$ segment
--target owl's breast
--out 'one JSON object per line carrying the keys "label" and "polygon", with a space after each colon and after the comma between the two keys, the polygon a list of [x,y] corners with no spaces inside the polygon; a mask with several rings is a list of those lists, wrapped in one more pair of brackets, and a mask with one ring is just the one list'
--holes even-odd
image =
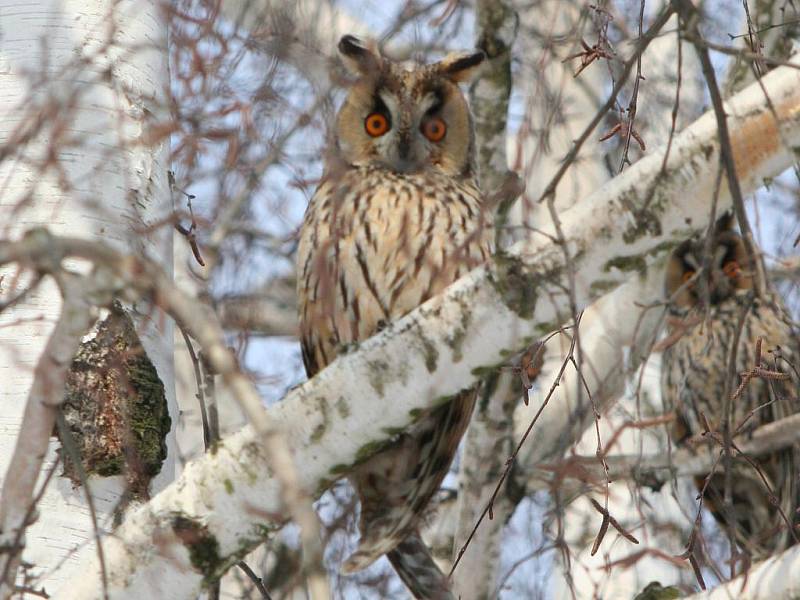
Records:
{"label": "owl's breast", "polygon": [[379,170],[353,170],[336,180],[329,180],[320,187],[309,205],[298,249],[298,287],[301,315],[301,333],[315,349],[319,368],[331,361],[341,346],[370,337],[383,325],[404,315],[489,258],[493,236],[491,216],[483,211],[480,192],[471,181],[460,182],[434,174],[397,174]]}
{"label": "owl's breast", "polygon": [[[691,327],[669,348],[664,352],[662,364],[662,392],[666,404],[678,412],[688,425],[690,434],[700,434],[703,429],[700,413],[704,413],[712,427],[717,428],[724,416],[726,385],[732,345],[738,336],[734,368],[736,375],[728,390],[733,399],[732,410],[733,428],[748,418],[746,430],[791,413],[786,397],[778,399],[775,395],[782,396],[787,382],[771,382],[758,378],[751,379],[738,391],[742,374],[754,368],[756,360],[756,343],[758,338],[762,338],[762,364],[768,368],[789,371],[786,361],[775,365],[775,355],[772,351],[779,347],[783,358],[791,362],[796,355],[796,340],[776,305],[765,302],[757,302],[749,306],[742,321],[742,306],[732,299],[720,310],[713,312],[710,319]],[[775,402],[750,414],[757,407],[769,403],[772,398]]]}

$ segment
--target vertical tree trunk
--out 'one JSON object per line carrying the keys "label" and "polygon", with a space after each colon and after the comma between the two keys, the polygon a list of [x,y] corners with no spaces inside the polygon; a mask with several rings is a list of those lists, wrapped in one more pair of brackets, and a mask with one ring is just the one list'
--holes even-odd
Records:
{"label": "vertical tree trunk", "polygon": [[[167,183],[169,138],[151,138],[152,126],[168,120],[167,16],[158,0],[43,0],[21,3],[1,0],[0,5],[0,237],[14,239],[33,226],[45,226],[57,233],[102,240],[130,254],[148,253],[171,271],[172,233],[170,225],[150,226],[171,213]],[[4,485],[14,484],[5,475],[20,432],[20,423],[34,375],[33,370],[62,307],[59,291],[48,279],[20,303],[0,314],[0,376],[4,383],[0,397],[0,476]],[[27,530],[24,560],[33,565],[32,573],[50,594],[75,576],[74,550],[93,539],[94,529],[83,487],[63,474],[60,464],[38,506],[38,520]],[[172,418],[176,424],[172,370],[172,325],[144,305],[139,315],[133,310],[136,333],[131,335],[130,344],[138,337],[162,384]],[[127,486],[125,474],[117,476],[91,476],[91,489],[101,526],[109,528]],[[9,299],[30,283],[30,275],[17,279],[11,269],[0,270],[2,300]],[[170,434],[167,440],[168,455],[150,488],[160,488],[174,477],[174,445]],[[44,460],[43,474],[53,467],[62,444],[53,436]]]}

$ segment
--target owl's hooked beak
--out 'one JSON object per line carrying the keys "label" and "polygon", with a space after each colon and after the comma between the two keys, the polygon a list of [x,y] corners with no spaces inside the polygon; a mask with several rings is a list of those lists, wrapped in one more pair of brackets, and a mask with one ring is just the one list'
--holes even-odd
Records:
{"label": "owl's hooked beak", "polygon": [[409,128],[403,128],[398,133],[398,141],[397,146],[398,152],[398,156],[401,161],[407,161],[411,154],[411,137]]}
{"label": "owl's hooked beak", "polygon": [[424,158],[415,147],[410,132],[397,131],[383,148],[379,155],[374,158],[386,169],[399,173],[412,173],[422,170],[424,165]]}
{"label": "owl's hooked beak", "polygon": [[730,280],[724,273],[715,271],[712,274],[711,288],[710,293],[710,300],[712,304],[718,304],[729,298],[734,294],[735,288],[733,284]]}
{"label": "owl's hooked beak", "polygon": [[410,127],[403,127],[398,130],[396,144],[396,153],[391,162],[388,166],[395,171],[401,173],[409,173],[417,171],[421,169],[424,161],[424,157],[420,155],[420,151],[416,144]]}

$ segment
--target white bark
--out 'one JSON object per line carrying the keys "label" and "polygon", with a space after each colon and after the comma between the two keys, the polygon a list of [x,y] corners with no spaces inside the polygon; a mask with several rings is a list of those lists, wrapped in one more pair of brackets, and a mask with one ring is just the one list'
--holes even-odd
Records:
{"label": "white bark", "polygon": [[[470,105],[474,117],[477,154],[481,186],[488,195],[511,184],[507,155],[507,116],[513,81],[511,63],[518,27],[518,17],[511,3],[494,0],[480,0],[476,6],[476,44],[486,52],[488,61],[481,75],[472,85],[470,92]],[[453,551],[457,551],[468,537],[501,473],[511,447],[511,433],[516,383],[513,377],[503,370],[485,377],[479,391],[479,398],[463,443],[461,453]],[[458,597],[484,598],[488,595],[502,531],[501,527],[480,529],[473,541],[480,550],[465,558],[462,575],[454,581],[454,594]],[[511,202],[518,200],[516,191],[500,199],[495,209],[496,243],[499,248],[505,247],[511,238],[505,222]]]}
{"label": "white bark", "polygon": [[740,600],[761,600],[792,599],[800,597],[800,546],[793,546],[792,548],[763,562],[752,566],[747,573],[710,590],[686,597],[687,600],[729,600],[733,598]]}
{"label": "white bark", "polygon": [[[527,193],[514,209],[510,224],[536,227],[551,220],[547,205],[535,202],[580,133],[586,128],[603,102],[599,92],[609,75],[602,59],[573,78],[580,59],[564,62],[559,60],[581,49],[577,43],[559,48],[558,42],[544,43],[536,36],[521,36],[519,43],[522,55],[529,58],[522,68],[531,75],[519,79],[529,83],[525,89],[528,99],[525,122],[520,131],[513,154],[524,166]],[[600,370],[592,370],[591,385],[600,377],[601,388],[593,389],[597,396],[602,391],[615,398],[624,384],[622,366],[623,344],[608,344],[608,329],[613,326],[617,308],[612,300],[589,308],[584,317],[582,353],[592,358],[599,351]],[[516,505],[503,493],[494,505],[495,519],[484,523],[471,543],[474,552],[464,558],[465,580],[459,583],[476,597],[486,597],[495,587],[503,528]],[[484,429],[482,439],[477,440],[473,426],[467,434],[467,444],[479,447],[470,454],[486,465],[480,472],[484,481],[482,488],[474,487],[472,494],[463,500],[459,532],[456,536],[456,551],[462,545],[495,487],[499,474],[496,466],[483,457],[493,456],[501,465],[509,453],[499,450],[512,445],[509,434],[501,441],[502,421],[497,413],[490,421],[495,424],[490,433]],[[601,136],[598,130],[582,148],[573,168],[567,171],[556,193],[554,205],[563,212],[611,177],[603,158],[615,142],[599,144],[593,140]],[[590,45],[596,42],[594,31],[572,31],[579,27],[583,5],[571,2],[545,2],[522,14],[523,30],[535,29],[542,35],[559,37],[560,32],[572,32],[567,39],[585,37]],[[674,37],[655,39],[643,57],[651,88],[657,87],[663,93],[676,87],[669,79],[678,63],[665,56],[665,50],[674,50]],[[539,380],[546,389],[560,368],[569,339],[562,348],[556,340],[545,348],[545,366]],[[588,420],[580,418],[569,421],[572,427],[554,430],[555,454],[578,437]],[[506,371],[500,379],[498,388],[512,392],[491,401],[507,405],[519,399],[519,377]],[[654,120],[653,114],[663,110],[664,103],[651,98],[648,104],[651,130],[655,127],[661,140],[666,138],[670,119],[665,114]],[[570,368],[562,380],[562,395],[582,394],[582,388],[577,374]],[[678,127],[684,126],[688,115],[695,118],[697,113],[687,109],[686,95],[697,96],[695,86],[684,83],[684,108],[679,113]],[[517,434],[527,425],[518,423]],[[565,321],[569,316],[566,310],[560,321]],[[515,229],[517,239],[525,234]]]}
{"label": "white bark", "polygon": [[3,553],[2,567],[4,576],[0,582],[0,597],[7,598],[13,596],[17,570],[21,562],[20,552],[14,550],[20,546],[24,547],[26,524],[35,520],[36,511],[31,509],[35,493],[34,488],[38,479],[56,420],[56,414],[63,400],[63,392],[70,363],[78,349],[81,339],[94,320],[93,302],[97,298],[88,298],[80,286],[86,283],[78,276],[65,276],[60,279],[60,288],[64,293],[62,311],[35,368],[33,380],[20,425],[20,432],[10,462],[0,498],[0,548],[11,550]]}
{"label": "white bark", "polygon": [[[0,173],[2,238],[14,236],[36,224],[48,225],[54,232],[83,235],[131,252],[143,252],[170,260],[172,232],[160,230],[148,236],[136,229],[162,217],[172,208],[166,204],[167,140],[153,146],[141,143],[147,118],[163,118],[168,79],[165,23],[158,0],[83,0],[15,2],[0,1],[0,144]],[[52,282],[46,282],[21,304],[0,314],[0,375],[5,385],[0,401],[0,474],[3,478],[19,434],[21,420],[34,374],[32,367],[40,356],[60,310],[60,294]],[[70,553],[93,538],[93,528],[82,489],[74,489],[70,480],[56,476],[41,501],[39,520],[29,528],[24,559],[32,563],[49,593],[76,577],[78,566]],[[162,341],[171,338],[171,325],[144,324],[141,339],[165,384],[173,420],[176,416],[171,385],[171,347]],[[122,478],[93,478],[91,488],[103,524],[114,510],[124,486]],[[156,490],[173,478],[174,447],[170,441],[169,455],[155,484]],[[52,465],[59,443],[52,438],[44,460],[46,470]],[[13,270],[3,269],[6,285],[13,280]],[[52,148],[55,160],[50,164],[45,159]],[[7,297],[23,288],[24,280]]]}
{"label": "white bark", "polygon": [[[490,265],[475,270],[439,296],[336,361],[307,384],[290,392],[283,402],[269,409],[267,420],[283,429],[300,470],[299,481],[305,488],[320,491],[355,462],[369,454],[398,427],[405,427],[420,409],[474,384],[490,368],[552,329],[558,316],[557,287],[550,282],[563,271],[562,253],[548,241],[539,239],[515,247]],[[277,481],[269,478],[271,458],[250,427],[224,441],[215,453],[189,464],[180,479],[130,516],[105,546],[112,577],[110,592],[112,598],[170,597],[190,598],[207,575],[213,575],[239,553],[254,546],[272,525],[287,518]],[[608,264],[612,259],[639,257],[645,267],[691,231],[706,226],[718,152],[715,116],[708,113],[676,138],[666,174],[659,176],[662,157],[656,153],[643,159],[605,187],[562,216],[566,236],[573,250],[578,307],[585,307],[599,291],[615,287],[631,274]],[[731,100],[726,107],[742,186],[750,191],[791,164],[800,141],[800,72],[788,67],[778,69],[761,80],[771,99],[768,105],[761,87],[755,84]],[[100,598],[97,569],[89,555],[81,581],[62,598]],[[203,541],[192,556],[176,533],[176,512],[204,531]],[[648,215],[660,226],[648,232],[631,215],[658,182]],[[725,188],[718,202],[723,209],[731,202]]]}
{"label": "white bark", "polygon": [[[632,598],[651,581],[657,580],[667,584],[693,584],[692,572],[656,556],[645,555],[627,568],[618,567],[606,572],[604,565],[630,556],[645,549],[657,549],[677,556],[683,550],[681,535],[691,524],[691,519],[681,509],[669,485],[657,491],[636,482],[619,477],[617,472],[609,472],[608,509],[613,517],[639,540],[640,544],[632,544],[610,529],[597,553],[591,557],[591,548],[601,522],[601,516],[591,504],[590,497],[604,505],[604,489],[605,476],[599,468],[593,472],[597,477],[597,485],[592,493],[580,497],[566,508],[563,517],[564,537],[572,553],[569,579],[556,577],[551,592],[552,598]],[[641,412],[637,414],[636,399],[630,395],[606,412],[600,423],[600,437],[604,444],[608,442],[625,421],[651,417],[661,412],[659,362],[651,359],[645,367],[641,401]],[[663,426],[642,430],[626,429],[615,444],[613,452],[644,455],[666,452]],[[577,453],[593,455],[597,446],[595,429],[587,430],[577,448]],[[561,499],[571,498],[569,482],[561,487]],[[573,589],[567,584],[571,581]]]}
{"label": "white bark", "polygon": [[[604,439],[627,419],[640,417],[639,409],[651,413],[660,411],[658,384],[651,386],[650,393],[638,398],[630,393],[623,395],[626,381],[633,387],[638,384],[640,361],[647,357],[660,323],[662,308],[643,308],[663,300],[663,266],[648,269],[646,279],[633,279],[585,312],[581,336],[583,356],[589,358],[582,371],[596,403],[601,410],[622,395],[619,405],[600,421]],[[649,146],[647,152],[651,153],[654,142],[665,145],[670,131],[679,67],[681,79],[676,125],[678,132],[700,106],[705,85],[692,46],[684,41],[679,65],[675,33],[669,33],[654,41],[642,58],[642,73],[647,79],[641,82],[635,126]],[[587,569],[572,580],[573,589],[568,589],[568,580],[559,580],[553,593],[560,598],[592,598],[599,592],[605,597],[630,596],[653,579],[664,582],[686,580],[686,574],[665,561],[646,558],[623,570],[606,571],[601,568],[606,560],[622,557],[633,551],[626,541],[612,545],[606,544],[609,554],[590,557],[590,544],[577,544],[575,548],[584,548],[573,559],[573,568]],[[679,534],[688,523],[671,489],[665,488],[656,493],[646,489],[640,490],[624,484],[613,485],[609,507],[615,517],[628,523],[645,519],[636,533],[652,546],[680,548]],[[591,421],[592,415],[578,375],[571,369],[562,380],[558,396],[569,403],[572,420],[563,417],[553,423],[544,415],[545,430],[555,445],[550,449],[546,440],[525,457],[523,471],[535,466],[537,460],[554,460]],[[584,498],[567,508],[564,517],[566,533],[573,540],[590,540],[596,535],[599,515]],[[623,438],[624,451],[634,454],[640,452],[665,452],[667,443],[664,428],[655,428],[645,432],[633,431]],[[563,343],[561,353],[555,345],[547,352],[547,363],[539,380],[545,389],[553,379],[563,359]],[[582,444],[594,452],[597,436],[593,428],[584,432]],[[682,501],[691,498],[686,481],[678,481],[678,495]],[[519,434],[527,425],[527,411],[517,411]],[[631,141],[631,157],[638,156],[637,142]],[[673,17],[672,26],[665,29],[670,32],[677,30],[677,20]],[[623,53],[630,53],[627,43],[621,49]],[[653,366],[647,366],[651,378]],[[647,501],[640,503],[637,494]]]}

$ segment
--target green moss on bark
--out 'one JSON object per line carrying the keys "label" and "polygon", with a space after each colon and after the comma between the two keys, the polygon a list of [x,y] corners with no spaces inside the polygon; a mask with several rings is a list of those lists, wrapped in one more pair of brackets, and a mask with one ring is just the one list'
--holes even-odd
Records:
{"label": "green moss on bark", "polygon": [[207,527],[198,520],[179,514],[173,516],[171,524],[175,534],[187,549],[192,566],[203,575],[203,584],[207,586],[217,581],[225,571],[226,565],[220,555],[219,544],[215,536],[211,534]]}

